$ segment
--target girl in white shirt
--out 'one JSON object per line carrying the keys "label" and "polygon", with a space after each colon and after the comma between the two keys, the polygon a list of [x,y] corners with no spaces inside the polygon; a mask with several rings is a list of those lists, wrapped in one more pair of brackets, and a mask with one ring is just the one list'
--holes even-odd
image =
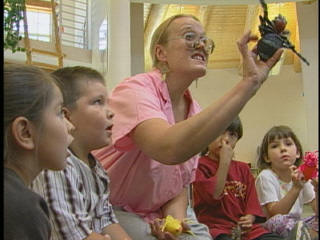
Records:
{"label": "girl in white shirt", "polygon": [[311,236],[318,236],[318,216],[313,216],[303,219],[301,217],[304,204],[310,204],[316,214],[317,212],[316,199],[314,189],[317,189],[318,180],[314,179],[311,181],[305,181],[302,173],[297,168],[301,162],[303,155],[302,147],[298,139],[292,130],[286,126],[275,126],[268,131],[264,137],[261,145],[261,149],[258,161],[258,166],[261,171],[256,180],[257,193],[261,204],[268,219],[264,226],[270,230],[290,239],[312,239]]}

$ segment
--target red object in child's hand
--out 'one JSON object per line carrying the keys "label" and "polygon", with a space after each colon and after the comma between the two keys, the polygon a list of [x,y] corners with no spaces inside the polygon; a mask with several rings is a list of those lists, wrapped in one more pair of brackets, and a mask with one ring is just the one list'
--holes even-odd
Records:
{"label": "red object in child's hand", "polygon": [[317,169],[313,167],[305,166],[304,170],[302,171],[304,175],[305,180],[309,180],[309,179],[313,178],[314,174],[315,171],[316,173]]}
{"label": "red object in child's hand", "polygon": [[304,155],[304,160],[303,164],[300,165],[298,169],[304,174],[305,181],[306,180],[308,180],[314,178],[318,176],[318,151],[314,151],[316,152],[306,152],[305,157]]}

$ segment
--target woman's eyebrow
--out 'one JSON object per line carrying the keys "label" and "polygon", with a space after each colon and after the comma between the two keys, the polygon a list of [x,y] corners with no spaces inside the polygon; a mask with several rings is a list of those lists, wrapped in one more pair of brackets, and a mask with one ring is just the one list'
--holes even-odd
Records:
{"label": "woman's eyebrow", "polygon": [[[178,32],[180,32],[191,31],[196,32],[192,26],[190,25],[185,25],[181,27]],[[201,32],[200,35],[206,35],[206,33],[205,32]]]}

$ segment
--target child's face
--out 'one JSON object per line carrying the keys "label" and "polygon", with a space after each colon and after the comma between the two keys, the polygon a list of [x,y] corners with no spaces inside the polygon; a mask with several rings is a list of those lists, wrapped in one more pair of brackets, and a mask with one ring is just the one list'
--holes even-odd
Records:
{"label": "child's face", "polygon": [[111,129],[113,125],[112,121],[113,113],[109,110],[108,103],[108,96],[106,87],[101,83],[97,81],[91,80],[86,81],[82,81],[80,84],[81,94],[80,98],[76,102],[76,107],[70,110],[70,120],[75,127],[75,129],[72,134],[73,134],[74,140],[73,144],[76,144],[83,149],[91,151],[102,147],[111,144]]}
{"label": "child's face", "polygon": [[43,125],[44,126],[40,127],[39,138],[38,152],[37,152],[41,168],[45,169],[60,170],[64,168],[66,164],[67,149],[71,142],[72,142],[73,138],[70,134],[71,129],[73,129],[73,125],[64,117],[64,114],[62,109],[63,99],[62,95],[60,91],[57,87],[54,87],[53,99],[46,109],[43,115]]}
{"label": "child's face", "polygon": [[297,149],[296,145],[291,137],[287,137],[289,138],[276,138],[268,144],[268,156],[265,156],[265,161],[269,163],[271,163],[271,167],[274,169],[284,170],[287,169],[295,163],[296,159],[300,157],[300,155]]}
{"label": "child's face", "polygon": [[222,142],[223,140],[227,142],[226,143],[230,145],[232,149],[234,149],[238,140],[238,136],[237,133],[228,131],[225,131],[224,133],[217,138],[212,142],[211,143],[208,148],[209,148],[209,152],[214,155],[218,160],[219,158],[219,154],[222,147]]}

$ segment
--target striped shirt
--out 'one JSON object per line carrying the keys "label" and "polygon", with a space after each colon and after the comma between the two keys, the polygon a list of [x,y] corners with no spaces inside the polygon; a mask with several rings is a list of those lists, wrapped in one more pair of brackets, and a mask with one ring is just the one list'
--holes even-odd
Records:
{"label": "striped shirt", "polygon": [[90,154],[90,167],[74,155],[69,151],[70,155],[67,159],[67,165],[64,170],[58,171],[45,170],[36,178],[31,186],[33,190],[41,195],[46,201],[48,205],[50,213],[50,220],[52,227],[52,239],[56,240],[60,239],[77,240],[86,238],[91,232],[101,233],[104,227],[114,223],[118,223],[113,211],[111,203],[109,201],[109,184],[110,180],[105,171],[97,160]]}

